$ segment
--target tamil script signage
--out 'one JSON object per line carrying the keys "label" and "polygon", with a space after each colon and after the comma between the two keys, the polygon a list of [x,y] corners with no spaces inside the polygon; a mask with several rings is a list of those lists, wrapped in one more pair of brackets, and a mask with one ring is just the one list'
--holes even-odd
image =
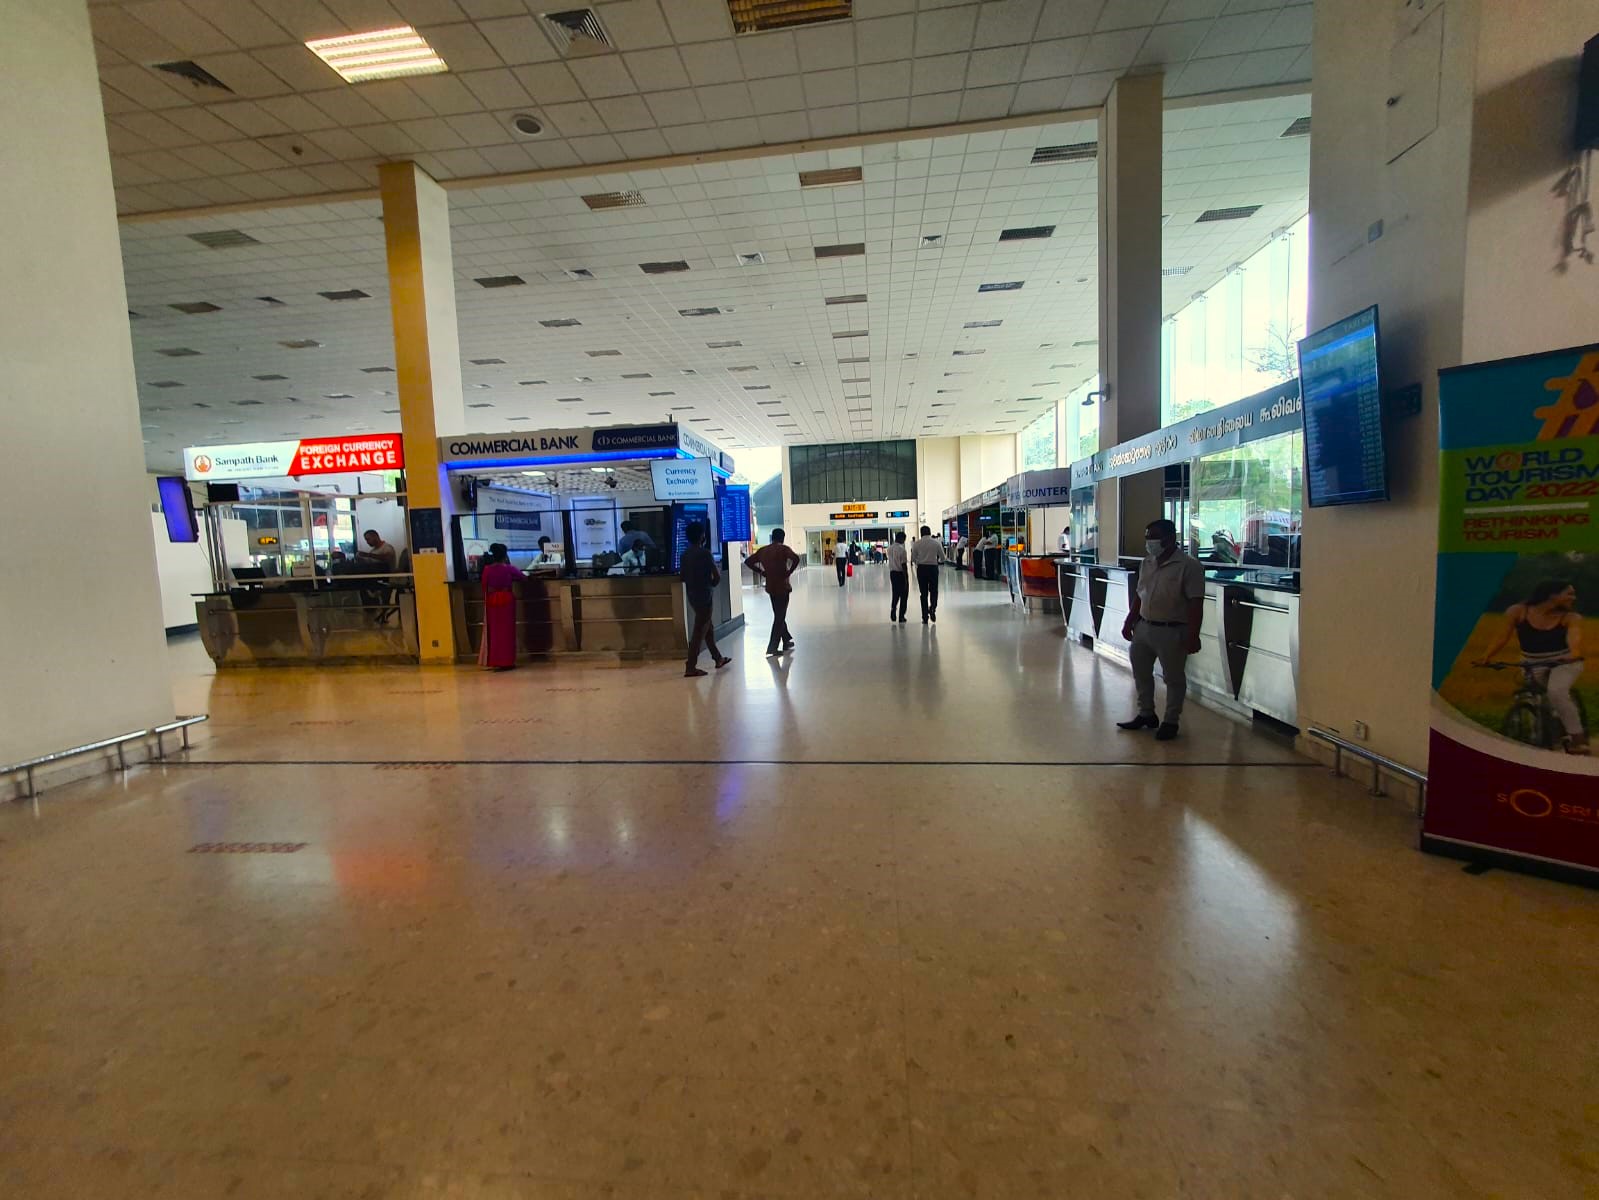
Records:
{"label": "tamil script signage", "polygon": [[665,424],[458,435],[439,439],[440,459],[445,464],[508,466],[524,463],[594,459],[660,458],[684,451],[693,457],[708,458],[731,469],[731,460],[705,439],[676,424]]}
{"label": "tamil script signage", "polygon": [[1297,378],[1236,402],[1120,444],[1071,465],[1068,488],[1089,486],[1097,482],[1166,467],[1302,428],[1302,405]]}
{"label": "tamil script signage", "polygon": [[277,478],[295,478],[374,471],[400,470],[404,465],[402,435],[394,433],[187,448],[184,452],[185,474],[190,481],[211,481]]}

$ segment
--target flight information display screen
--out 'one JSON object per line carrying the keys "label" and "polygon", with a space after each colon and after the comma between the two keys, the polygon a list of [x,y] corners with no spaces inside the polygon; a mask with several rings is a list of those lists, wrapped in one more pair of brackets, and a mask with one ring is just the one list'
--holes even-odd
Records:
{"label": "flight information display screen", "polygon": [[1389,498],[1378,351],[1378,314],[1375,306],[1330,325],[1298,343],[1303,408],[1307,501],[1311,507],[1384,501]]}
{"label": "flight information display screen", "polygon": [[721,541],[744,543],[750,542],[752,537],[751,520],[750,486],[746,485],[736,485],[729,484],[717,488],[718,516]]}

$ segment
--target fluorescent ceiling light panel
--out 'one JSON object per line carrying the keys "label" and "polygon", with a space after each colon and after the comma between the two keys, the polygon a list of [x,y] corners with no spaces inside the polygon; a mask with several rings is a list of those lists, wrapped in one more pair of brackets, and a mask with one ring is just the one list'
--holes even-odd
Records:
{"label": "fluorescent ceiling light panel", "polygon": [[365,33],[307,41],[306,46],[348,83],[357,83],[392,78],[445,72],[449,68],[427,42],[409,24]]}

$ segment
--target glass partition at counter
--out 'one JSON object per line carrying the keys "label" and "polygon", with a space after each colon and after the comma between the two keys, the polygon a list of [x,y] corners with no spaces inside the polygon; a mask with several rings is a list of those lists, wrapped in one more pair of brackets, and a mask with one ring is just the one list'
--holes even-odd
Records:
{"label": "glass partition at counter", "polygon": [[1222,577],[1262,574],[1281,577],[1284,583],[1299,569],[1303,490],[1302,433],[1296,432],[1262,440],[1201,458],[1192,463],[1185,539],[1188,549]]}
{"label": "glass partition at counter", "polygon": [[1092,486],[1074,488],[1070,495],[1070,546],[1072,554],[1081,561],[1092,563],[1097,562],[1098,534],[1096,488]]}
{"label": "glass partition at counter", "polygon": [[[525,571],[591,575],[667,573],[674,570],[673,549],[676,527],[673,505],[637,505],[600,496],[563,497],[558,508],[553,497],[543,497],[551,507],[503,509],[457,514],[453,519],[464,566],[461,577],[476,576],[491,544],[505,544],[511,564]],[[701,504],[696,507],[696,519],[707,520],[706,505]]]}
{"label": "glass partition at counter", "polygon": [[314,587],[343,580],[409,578],[412,573],[404,492],[342,495],[240,485],[239,500],[210,504],[206,509],[216,589],[274,581],[302,580]]}

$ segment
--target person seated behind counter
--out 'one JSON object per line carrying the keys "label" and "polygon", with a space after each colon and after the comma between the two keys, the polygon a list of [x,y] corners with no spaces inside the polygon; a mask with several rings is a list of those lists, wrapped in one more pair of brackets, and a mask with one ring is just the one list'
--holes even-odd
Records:
{"label": "person seated behind counter", "polygon": [[538,551],[531,564],[533,566],[558,564],[561,560],[560,555],[552,550],[552,539],[546,535],[540,537],[538,541]]}
{"label": "person seated behind counter", "polygon": [[657,548],[654,540],[647,532],[627,521],[623,521],[620,526],[621,535],[621,544],[625,547],[631,547],[641,540],[645,549],[653,549]]}
{"label": "person seated behind counter", "polygon": [[647,548],[645,535],[635,534],[629,544],[629,549],[621,555],[620,565],[627,573],[642,573],[647,565]]}
{"label": "person seated behind counter", "polygon": [[368,529],[362,536],[368,548],[357,552],[355,557],[359,561],[382,569],[383,572],[394,572],[398,567],[398,552],[393,545],[385,541],[377,531]]}

